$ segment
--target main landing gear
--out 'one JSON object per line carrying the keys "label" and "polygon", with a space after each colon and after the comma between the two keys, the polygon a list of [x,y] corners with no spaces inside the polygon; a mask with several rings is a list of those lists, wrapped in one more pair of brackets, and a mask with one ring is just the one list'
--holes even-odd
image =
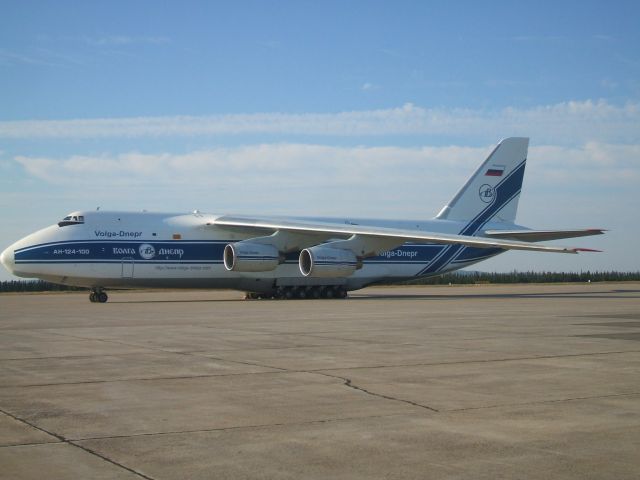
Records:
{"label": "main landing gear", "polygon": [[108,299],[108,295],[107,294],[102,288],[98,287],[96,288],[92,288],[89,295],[89,300],[93,303],[106,303]]}
{"label": "main landing gear", "polygon": [[250,292],[246,293],[245,298],[250,300],[259,299],[281,299],[285,300],[296,299],[319,299],[346,298],[348,294],[345,286],[279,286],[274,293],[256,293]]}

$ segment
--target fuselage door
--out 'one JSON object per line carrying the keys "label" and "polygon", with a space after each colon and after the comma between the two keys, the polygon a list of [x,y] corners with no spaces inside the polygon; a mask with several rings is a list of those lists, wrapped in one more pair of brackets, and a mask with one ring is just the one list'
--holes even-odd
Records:
{"label": "fuselage door", "polygon": [[124,278],[133,278],[134,276],[134,259],[131,257],[124,257],[126,258],[122,258],[122,262],[121,277]]}

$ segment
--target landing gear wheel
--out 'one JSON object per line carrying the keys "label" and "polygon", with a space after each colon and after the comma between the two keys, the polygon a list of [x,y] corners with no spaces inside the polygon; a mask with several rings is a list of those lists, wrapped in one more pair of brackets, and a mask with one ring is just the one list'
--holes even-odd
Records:
{"label": "landing gear wheel", "polygon": [[89,297],[90,302],[95,303],[103,303],[107,302],[108,298],[107,294],[106,293],[102,288],[98,287],[94,288],[92,288],[90,292]]}
{"label": "landing gear wheel", "polygon": [[316,286],[281,286],[277,287],[273,295],[265,294],[260,294],[258,298],[275,298],[284,300],[299,299],[332,299],[337,298],[342,299],[347,297],[347,289],[345,286],[335,285],[318,285]]}
{"label": "landing gear wheel", "polygon": [[333,287],[329,286],[325,287],[324,286],[322,298],[330,299],[334,298],[335,294],[335,291]]}

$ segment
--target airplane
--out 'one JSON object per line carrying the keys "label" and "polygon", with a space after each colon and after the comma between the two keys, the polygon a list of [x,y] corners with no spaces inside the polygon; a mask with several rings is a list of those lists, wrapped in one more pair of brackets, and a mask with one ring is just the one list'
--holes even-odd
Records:
{"label": "airplane", "polygon": [[246,291],[248,298],[344,298],[347,293],[376,283],[401,281],[444,274],[493,257],[508,250],[572,253],[595,250],[584,248],[541,245],[536,242],[602,234],[604,229],[556,230],[534,230],[518,225],[515,221],[526,163],[529,138],[513,137],[502,140],[452,199],[433,219],[424,221],[247,216],[205,214],[198,211],[189,214],[103,211],[79,211],[71,213],[55,224],[22,238],[1,253],[0,261],[13,275],[36,278],[55,283],[90,288],[90,302],[107,302],[106,288],[219,288]]}

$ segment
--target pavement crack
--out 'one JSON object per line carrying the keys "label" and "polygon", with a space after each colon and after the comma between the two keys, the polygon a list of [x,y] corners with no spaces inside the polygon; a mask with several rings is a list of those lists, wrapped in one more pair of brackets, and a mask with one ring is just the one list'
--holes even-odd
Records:
{"label": "pavement crack", "polygon": [[313,373],[321,375],[332,378],[338,379],[343,381],[345,386],[364,393],[368,395],[389,400],[400,402],[425,409],[434,412],[439,413],[439,410],[432,407],[408,400],[400,398],[373,392],[364,388],[354,384],[350,378],[333,375],[328,374],[320,372],[313,372],[309,371],[308,373]]}

